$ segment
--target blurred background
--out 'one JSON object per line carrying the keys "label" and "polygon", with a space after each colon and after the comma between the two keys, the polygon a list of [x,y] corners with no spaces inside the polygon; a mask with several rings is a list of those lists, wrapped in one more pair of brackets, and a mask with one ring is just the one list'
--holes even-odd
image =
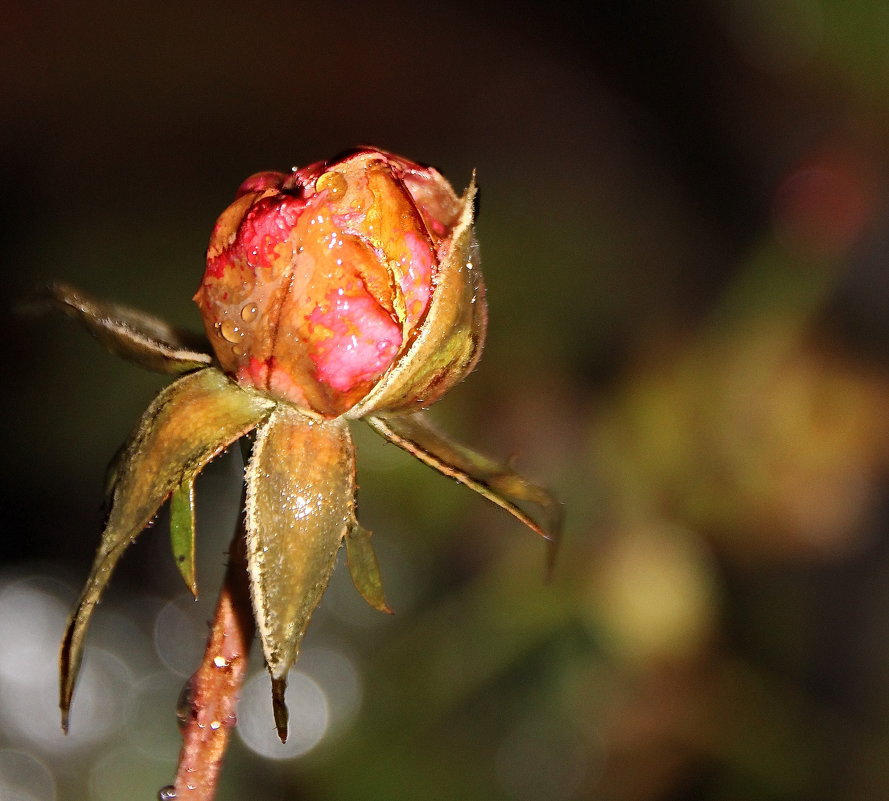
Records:
{"label": "blurred background", "polygon": [[[274,739],[267,684],[258,655],[222,780],[220,800],[636,801],[846,800],[889,797],[889,29],[889,7],[879,0],[608,0],[574,8],[513,2],[238,3],[47,2],[6,7],[0,54],[0,252],[7,309],[34,283],[54,277],[198,329],[193,303],[211,225],[245,176],[305,164],[367,142],[438,166],[460,190],[476,167],[482,192],[479,234],[490,297],[490,337],[480,368],[434,410],[443,427],[552,487],[567,504],[565,543],[551,583],[544,578],[545,545],[502,512],[365,431],[358,431],[361,519],[375,537],[394,617],[365,608],[341,567],[311,627],[291,684],[292,738],[285,748]],[[17,318],[7,311],[0,600],[0,799],[30,801],[150,799],[172,779],[179,743],[175,714],[178,691],[198,662],[238,507],[241,462],[236,449],[213,464],[198,483],[199,602],[188,599],[169,554],[164,514],[127,554],[94,621],[68,738],[59,734],[55,659],[64,621],[98,543],[104,466],[164,380],[113,359],[66,319]]]}

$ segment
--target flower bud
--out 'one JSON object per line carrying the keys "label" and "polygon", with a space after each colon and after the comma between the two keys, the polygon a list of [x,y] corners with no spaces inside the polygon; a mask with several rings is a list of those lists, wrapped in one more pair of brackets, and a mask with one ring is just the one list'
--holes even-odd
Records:
{"label": "flower bud", "polygon": [[206,271],[196,297],[210,342],[223,369],[241,384],[325,418],[381,411],[413,411],[430,404],[471,371],[480,353],[486,326],[484,288],[474,255],[472,204],[474,184],[461,199],[436,170],[381,151],[363,149],[334,160],[283,173],[263,171],[242,183],[235,201],[219,216],[208,247]]}

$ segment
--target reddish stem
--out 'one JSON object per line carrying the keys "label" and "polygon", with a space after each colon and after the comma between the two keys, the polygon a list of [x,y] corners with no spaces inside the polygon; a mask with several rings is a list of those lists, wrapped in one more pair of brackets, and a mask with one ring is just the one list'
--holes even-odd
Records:
{"label": "reddish stem", "polygon": [[191,801],[212,801],[231,732],[235,725],[238,694],[248,669],[248,656],[255,629],[248,589],[244,529],[240,525],[230,547],[228,568],[219,596],[208,642],[201,665],[189,680],[179,712],[183,743],[174,784],[160,792],[159,798],[187,799]]}

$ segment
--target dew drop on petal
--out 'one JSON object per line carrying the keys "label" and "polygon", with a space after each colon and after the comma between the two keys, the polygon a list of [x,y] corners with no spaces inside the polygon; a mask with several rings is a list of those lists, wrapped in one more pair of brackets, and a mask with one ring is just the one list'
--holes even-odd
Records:
{"label": "dew drop on petal", "polygon": [[225,340],[231,343],[236,343],[244,336],[244,331],[236,324],[230,320],[226,320],[220,324],[220,333]]}
{"label": "dew drop on petal", "polygon": [[329,191],[332,196],[338,196],[346,191],[348,184],[346,178],[340,173],[335,171],[331,171],[323,174],[316,180],[315,185],[316,192]]}
{"label": "dew drop on petal", "polygon": [[158,801],[172,801],[177,798],[177,794],[174,785],[167,785],[159,790],[157,796]]}
{"label": "dew drop on petal", "polygon": [[241,310],[240,315],[243,321],[248,323],[253,321],[257,317],[258,311],[257,305],[253,303],[247,303]]}

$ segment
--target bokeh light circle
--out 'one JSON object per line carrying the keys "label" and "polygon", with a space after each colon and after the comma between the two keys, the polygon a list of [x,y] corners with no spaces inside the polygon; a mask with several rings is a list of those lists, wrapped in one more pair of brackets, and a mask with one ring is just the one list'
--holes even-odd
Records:
{"label": "bokeh light circle", "polygon": [[237,732],[247,748],[266,758],[280,760],[301,756],[309,752],[319,743],[326,733],[330,720],[329,708],[325,692],[317,682],[299,670],[291,670],[288,676],[288,685],[286,699],[290,714],[288,740],[283,745],[277,737],[272,714],[270,678],[265,670],[256,673],[245,683],[239,703]]}
{"label": "bokeh light circle", "polygon": [[53,801],[57,798],[55,784],[50,768],[34,756],[25,752],[11,749],[0,749],[0,800],[5,801]]}
{"label": "bokeh light circle", "polygon": [[200,614],[203,610],[198,607],[195,600],[192,596],[184,594],[162,606],[155,619],[154,634],[155,649],[160,659],[167,668],[181,676],[190,676],[200,662],[208,634],[207,619]]}

